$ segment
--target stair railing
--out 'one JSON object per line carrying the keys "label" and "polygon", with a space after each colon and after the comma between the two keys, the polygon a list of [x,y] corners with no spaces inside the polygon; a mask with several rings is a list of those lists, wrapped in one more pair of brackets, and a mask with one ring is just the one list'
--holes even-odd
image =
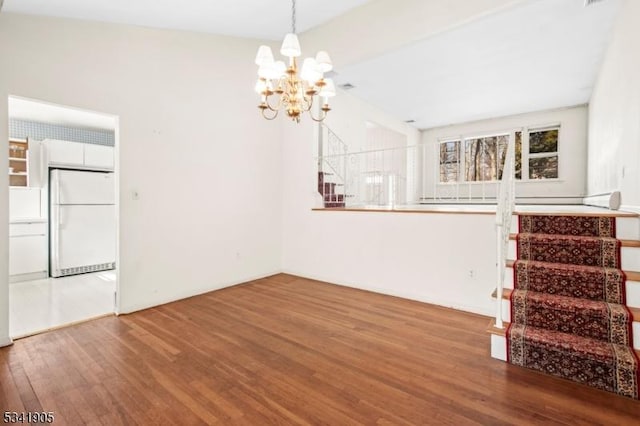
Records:
{"label": "stair railing", "polygon": [[335,174],[340,181],[346,182],[347,166],[345,159],[348,152],[348,145],[334,132],[325,124],[321,122],[321,130],[326,136],[322,139],[326,142],[323,147],[323,156],[324,164],[330,167],[331,173]]}
{"label": "stair railing", "polygon": [[515,209],[515,132],[509,137],[501,178],[499,182],[499,186],[496,211],[497,257],[497,265],[498,279],[496,295],[497,305],[495,326],[500,329],[504,327],[503,323],[502,300],[508,251],[509,236],[511,227],[512,216]]}

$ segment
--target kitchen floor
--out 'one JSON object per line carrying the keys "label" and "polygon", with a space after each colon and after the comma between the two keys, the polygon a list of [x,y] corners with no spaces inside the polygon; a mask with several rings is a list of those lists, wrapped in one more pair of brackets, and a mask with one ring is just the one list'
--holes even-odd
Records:
{"label": "kitchen floor", "polygon": [[43,331],[114,313],[114,296],[116,289],[116,272],[112,270],[101,272],[91,273],[59,278],[52,278],[13,283],[9,284],[10,312],[10,336],[14,339],[39,333]]}

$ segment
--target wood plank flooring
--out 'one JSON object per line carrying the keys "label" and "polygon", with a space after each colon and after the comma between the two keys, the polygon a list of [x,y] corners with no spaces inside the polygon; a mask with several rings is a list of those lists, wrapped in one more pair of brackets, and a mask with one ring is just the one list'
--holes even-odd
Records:
{"label": "wood plank flooring", "polygon": [[301,424],[350,425],[354,424],[405,425],[428,424],[450,425],[553,424],[639,424],[640,402],[628,399],[510,365],[489,358],[489,338],[485,331],[489,318],[282,274],[125,316],[105,318],[16,341],[12,347],[0,349],[0,409],[14,411],[54,411],[57,424],[221,424],[226,425]]}

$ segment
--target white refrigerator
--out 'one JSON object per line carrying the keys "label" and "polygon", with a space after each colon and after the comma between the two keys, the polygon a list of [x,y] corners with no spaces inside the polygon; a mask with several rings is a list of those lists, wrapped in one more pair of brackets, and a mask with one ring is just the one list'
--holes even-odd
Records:
{"label": "white refrigerator", "polygon": [[116,231],[115,190],[114,176],[112,172],[86,171],[52,169],[50,173],[49,187],[50,243],[50,276],[57,277],[106,270],[115,268],[116,248]]}

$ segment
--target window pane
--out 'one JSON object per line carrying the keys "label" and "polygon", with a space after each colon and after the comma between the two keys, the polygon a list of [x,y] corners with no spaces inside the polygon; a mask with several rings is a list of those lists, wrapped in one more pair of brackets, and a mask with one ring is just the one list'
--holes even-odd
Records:
{"label": "window pane", "polygon": [[516,141],[515,150],[516,148],[515,157],[515,179],[522,179],[522,132],[516,132],[515,137]]}
{"label": "window pane", "polygon": [[558,155],[554,156],[540,158],[530,159],[529,162],[529,179],[545,179],[558,178]]}
{"label": "window pane", "polygon": [[486,181],[497,180],[498,172],[497,166],[498,162],[497,143],[497,137],[487,137],[489,138],[484,138],[482,158],[481,175],[481,180]]}
{"label": "window pane", "polygon": [[497,145],[498,179],[502,179],[502,177],[506,156],[507,147],[509,138],[508,135],[502,135],[497,137]]}
{"label": "window pane", "polygon": [[460,143],[459,141],[451,141],[440,144],[440,182],[454,182],[458,180],[459,147]]}
{"label": "window pane", "polygon": [[508,136],[504,135],[481,138],[469,139],[465,140],[465,181],[492,181],[497,180],[503,166],[506,143]]}
{"label": "window pane", "polygon": [[465,141],[465,181],[481,181],[481,176],[480,171],[482,160],[482,151],[481,147],[482,143],[482,139],[470,139]]}
{"label": "window pane", "polygon": [[530,147],[529,151],[533,154],[538,153],[550,153],[557,152],[558,140],[558,129],[551,130],[539,131],[529,133],[529,137]]}

